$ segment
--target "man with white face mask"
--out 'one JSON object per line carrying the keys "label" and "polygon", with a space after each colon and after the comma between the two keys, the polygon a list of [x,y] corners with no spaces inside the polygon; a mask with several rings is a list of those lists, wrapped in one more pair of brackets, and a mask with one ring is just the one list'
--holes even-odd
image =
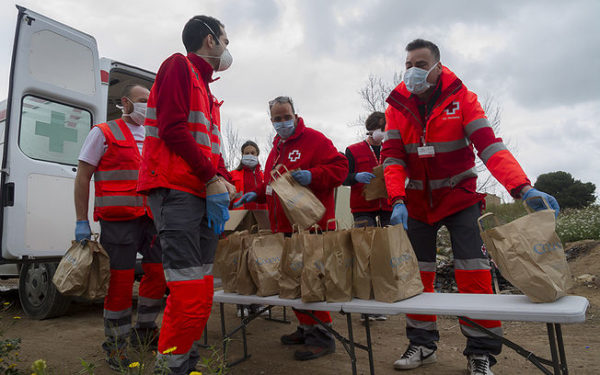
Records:
{"label": "man with white face mask", "polygon": [[[86,138],[79,157],[79,165],[75,181],[75,203],[77,220],[75,233],[76,241],[91,239],[91,232],[88,220],[88,203],[90,179],[94,174],[95,184],[94,220],[100,221],[101,233],[100,242],[109,255],[111,272],[109,290],[104,302],[104,322],[106,339],[102,346],[105,351],[108,364],[112,369],[126,368],[129,363],[126,353],[128,339],[135,346],[141,347],[156,346],[158,339],[157,317],[160,311],[166,286],[161,260],[161,248],[146,198],[136,191],[144,134],[143,126],[149,92],[147,88],[139,85],[128,85],[123,89],[121,101],[122,118],[94,126]],[[142,263],[144,274],[140,284],[137,308],[138,317],[135,328],[131,330],[132,291],[134,280],[134,269],[138,250],[144,257]]]}
{"label": "man with white face mask", "polygon": [[198,346],[212,309],[213,287],[212,266],[219,236],[229,216],[228,207],[235,188],[225,179],[229,177],[221,154],[220,107],[222,103],[212,95],[210,86],[215,71],[224,71],[231,65],[232,59],[227,48],[229,40],[223,24],[213,17],[201,15],[190,19],[183,28],[182,39],[188,55],[175,53],[164,61],[159,69],[148,100],[148,109],[145,123],[146,135],[137,191],[147,194],[163,250],[163,265],[169,291],[158,344],[157,367],[165,361],[172,375],[187,374],[194,370],[199,359]]}
{"label": "man with white face mask", "polygon": [[[389,225],[392,209],[387,199],[379,199],[368,201],[363,197],[363,188],[372,181],[370,180],[376,176],[372,173],[373,168],[381,164],[381,158],[380,156],[385,126],[385,114],[381,112],[374,112],[366,119],[365,124],[367,132],[367,138],[362,141],[351,145],[346,148],[345,154],[349,164],[349,173],[343,185],[351,186],[350,208],[354,218],[355,227],[373,226],[377,225],[378,218],[382,226]],[[385,315],[373,315],[361,314],[361,322],[366,319],[383,321],[387,319]]]}
{"label": "man with white face mask", "polygon": [[[394,89],[387,99],[386,122],[386,135],[382,153],[386,186],[393,208],[391,224],[404,224],[417,257],[425,292],[434,292],[436,268],[436,243],[437,233],[441,226],[446,226],[450,233],[454,258],[455,279],[460,293],[492,294],[490,266],[478,229],[477,220],[483,208],[485,195],[477,192],[474,146],[479,157],[494,176],[515,199],[526,199],[530,197],[543,197],[558,214],[559,208],[554,197],[532,188],[530,181],[515,158],[493,131],[475,94],[467,89],[458,77],[440,62],[440,51],[434,43],[418,38],[407,45],[404,81]],[[436,343],[439,339],[435,316],[408,314],[406,330],[410,343],[404,354],[393,364],[397,370],[407,370],[436,361]],[[496,361],[494,357],[501,352],[501,341],[484,334],[461,320],[459,327],[468,340],[463,353],[467,357],[470,374],[492,374],[490,368]],[[473,320],[496,335],[502,335],[501,321],[492,320]],[[536,210],[544,208],[538,200],[526,202]]]}

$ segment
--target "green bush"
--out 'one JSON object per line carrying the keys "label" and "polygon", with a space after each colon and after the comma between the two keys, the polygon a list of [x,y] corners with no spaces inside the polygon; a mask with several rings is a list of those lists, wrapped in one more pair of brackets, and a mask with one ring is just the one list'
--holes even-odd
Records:
{"label": "green bush", "polygon": [[557,222],[557,233],[563,243],[584,240],[600,240],[600,206],[595,205],[580,209],[566,209],[560,213]]}
{"label": "green bush", "polygon": [[[563,243],[589,239],[596,240],[600,240],[600,206],[593,205],[588,207],[579,209],[566,209],[561,211],[557,219],[557,233]],[[526,211],[521,201],[512,203],[488,207],[486,212],[493,212],[502,224],[512,221],[526,214]]]}

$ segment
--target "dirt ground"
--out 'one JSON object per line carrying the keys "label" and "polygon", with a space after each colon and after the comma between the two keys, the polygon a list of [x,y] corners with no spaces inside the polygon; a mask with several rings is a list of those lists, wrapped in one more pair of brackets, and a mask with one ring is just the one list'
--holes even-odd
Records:
{"label": "dirt ground", "polygon": [[[98,364],[95,374],[116,374],[106,366],[100,345],[103,339],[102,316],[102,305],[91,303],[74,303],[64,317],[41,321],[31,320],[23,316],[16,291],[0,292],[0,302],[12,302],[13,306],[0,314],[3,338],[22,338],[19,368],[27,373],[32,362],[41,358],[46,360],[53,374],[77,374],[82,369],[80,359]],[[258,318],[248,328],[248,339],[250,359],[232,368],[231,374],[351,374],[350,358],[339,343],[335,354],[307,362],[299,362],[292,359],[295,348],[282,346],[279,342],[279,337],[296,329],[294,324],[282,324]],[[569,370],[571,374],[600,374],[600,244],[596,243],[591,250],[570,263],[574,279],[585,274],[595,276],[595,281],[588,277],[580,278],[571,290],[571,294],[585,296],[590,302],[586,322],[582,324],[562,325]],[[438,362],[406,373],[408,374],[466,374],[466,362],[462,353],[465,341],[455,318],[440,317],[439,323],[441,338],[438,351]],[[374,348],[375,370],[377,374],[398,374],[393,368],[392,363],[402,355],[407,343],[404,331],[404,315],[392,316],[385,322],[375,322],[372,327],[372,337]],[[504,335],[540,356],[550,358],[546,328],[545,324],[535,323],[509,322],[504,324]],[[511,349],[505,347],[493,369],[496,374],[519,374],[540,373],[535,367]],[[218,306],[214,306],[208,325],[208,344],[218,344],[220,337],[220,319]],[[369,374],[367,352],[357,350],[358,374]],[[365,332],[357,316],[353,316],[355,340],[365,343]],[[230,359],[235,359],[243,353],[239,334],[231,344]],[[229,329],[236,324],[235,307],[228,304],[224,310]],[[334,325],[344,336],[347,332],[345,316],[335,314]],[[152,363],[152,353],[130,353],[132,359]],[[282,308],[274,308],[274,315],[281,318]],[[200,355],[209,357],[212,352],[205,348]]]}

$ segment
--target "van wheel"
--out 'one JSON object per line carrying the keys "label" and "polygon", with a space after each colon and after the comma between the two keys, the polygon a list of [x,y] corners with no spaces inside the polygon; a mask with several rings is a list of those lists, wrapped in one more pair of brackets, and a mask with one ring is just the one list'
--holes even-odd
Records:
{"label": "van wheel", "polygon": [[18,289],[20,302],[25,314],[31,318],[40,320],[63,315],[67,310],[72,298],[60,294],[53,283],[52,279],[58,263],[23,263],[19,275],[19,287]]}

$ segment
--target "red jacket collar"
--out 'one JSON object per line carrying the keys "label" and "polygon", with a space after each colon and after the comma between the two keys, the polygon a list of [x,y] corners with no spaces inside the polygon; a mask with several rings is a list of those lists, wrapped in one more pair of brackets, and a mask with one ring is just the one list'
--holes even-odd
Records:
{"label": "red jacket collar", "polygon": [[296,127],[294,132],[291,136],[284,140],[278,135],[276,135],[273,142],[273,146],[277,146],[277,145],[280,141],[284,141],[287,142],[296,138],[300,137],[306,128],[305,124],[304,123],[303,118],[299,117],[298,118],[298,119]]}
{"label": "red jacket collar", "polygon": [[187,57],[198,71],[202,78],[206,82],[213,82],[212,75],[214,71],[213,67],[201,57],[196,54],[192,52],[187,53]]}

